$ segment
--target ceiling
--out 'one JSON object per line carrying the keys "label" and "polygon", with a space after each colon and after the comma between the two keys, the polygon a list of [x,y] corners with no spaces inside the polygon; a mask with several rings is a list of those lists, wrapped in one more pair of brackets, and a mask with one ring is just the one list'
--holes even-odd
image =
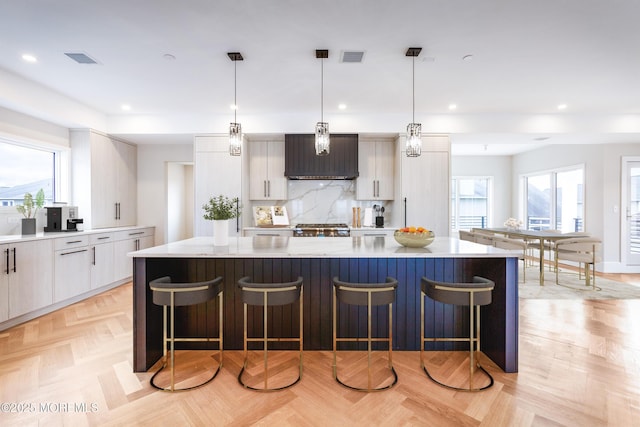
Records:
{"label": "ceiling", "polygon": [[[399,134],[412,119],[412,72],[415,68],[415,121],[422,123],[423,133],[450,133],[453,154],[511,154],[553,143],[640,142],[640,25],[640,3],[636,0],[414,0],[318,0],[303,2],[292,0],[108,0],[27,0],[3,2],[0,14],[0,106],[38,117],[66,127],[93,127],[138,143],[189,143],[194,133],[224,133],[233,119],[234,65],[237,81],[238,120],[247,134],[311,133],[321,114],[321,96],[323,92],[323,115],[332,132],[358,132],[372,134]],[[362,63],[347,63],[341,61],[343,51],[364,51]],[[86,53],[98,64],[78,64],[64,53]],[[415,62],[404,55],[408,47],[423,47]],[[329,49],[328,60],[315,59],[315,49]],[[233,63],[226,52],[241,52],[245,61]],[[27,63],[21,57],[25,52],[38,58],[36,63]],[[121,109],[123,104],[131,105],[129,112]],[[323,66],[324,92],[320,91]]]}

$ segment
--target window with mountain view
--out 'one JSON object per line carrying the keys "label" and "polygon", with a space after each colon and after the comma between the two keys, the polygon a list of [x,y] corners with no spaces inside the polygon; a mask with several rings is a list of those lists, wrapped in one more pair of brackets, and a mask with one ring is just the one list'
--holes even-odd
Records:
{"label": "window with mountain view", "polygon": [[0,141],[0,206],[14,206],[22,204],[25,193],[30,192],[34,197],[40,188],[44,190],[46,202],[52,202],[54,198],[55,156],[54,152],[4,142]]}

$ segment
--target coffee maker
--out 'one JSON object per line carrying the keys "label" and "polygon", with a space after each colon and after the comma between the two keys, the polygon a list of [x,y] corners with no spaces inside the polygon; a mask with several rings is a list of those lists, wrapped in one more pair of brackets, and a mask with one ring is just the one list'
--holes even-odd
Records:
{"label": "coffee maker", "polygon": [[77,206],[57,206],[55,207],[46,207],[47,226],[43,227],[45,232],[57,232],[78,231],[82,230],[83,218],[77,218],[78,210]]}

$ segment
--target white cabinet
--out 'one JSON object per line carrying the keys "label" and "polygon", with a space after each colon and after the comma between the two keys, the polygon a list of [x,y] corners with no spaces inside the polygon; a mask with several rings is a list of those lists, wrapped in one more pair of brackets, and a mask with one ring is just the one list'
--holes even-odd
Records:
{"label": "white cabinet", "polygon": [[136,224],[137,182],[137,151],[135,146],[129,144],[91,130],[71,130],[72,188],[72,203],[79,206],[79,216],[83,218],[86,229],[92,229],[122,226],[131,226]]}
{"label": "white cabinet", "polygon": [[0,272],[0,322],[6,321],[9,317],[9,307],[8,303],[9,293],[8,289],[9,289],[10,259],[9,245],[0,245],[0,257],[1,255],[0,266],[3,268]]}
{"label": "white cabinet", "polygon": [[394,155],[395,149],[393,141],[360,139],[358,143],[358,160],[359,176],[356,181],[356,196],[357,200],[394,200]]}
{"label": "white cabinet", "polygon": [[[228,149],[229,144],[228,136],[200,135],[194,138],[194,183],[195,187],[194,236],[213,236],[213,221],[204,220],[202,206],[208,202],[211,197],[221,195],[242,200],[242,177],[244,148],[242,156],[230,156]],[[229,235],[239,237],[241,228],[240,218],[229,221]]]}
{"label": "white cabinet", "polygon": [[89,291],[90,289],[90,261],[89,238],[86,234],[64,238],[55,239],[54,246],[55,251],[54,256],[54,268],[55,272],[53,298],[54,303],[60,302]]}
{"label": "white cabinet", "polygon": [[123,231],[114,232],[114,263],[113,268],[115,276],[114,281],[120,281],[132,277],[133,273],[133,263],[132,258],[127,255],[128,253],[154,246],[154,228],[145,228]]}
{"label": "white cabinet", "polygon": [[12,318],[44,307],[53,303],[53,240],[36,240],[32,241],[8,244],[2,246],[4,271],[8,295],[8,317]]}
{"label": "white cabinet", "polygon": [[284,174],[285,163],[284,141],[252,141],[249,145],[249,194],[251,200],[287,200],[287,180]]}
{"label": "white cabinet", "polygon": [[399,183],[400,189],[400,200],[396,201],[394,211],[394,218],[403,218],[402,225],[411,226],[422,226],[435,232],[436,236],[448,236],[450,228],[450,145],[448,136],[431,135],[433,136],[423,136],[422,154],[418,157],[409,157],[405,156],[403,136],[398,143],[398,155],[397,160],[399,164],[401,179]]}
{"label": "white cabinet", "polygon": [[91,262],[90,267],[91,273],[90,288],[95,289],[109,284],[115,282],[114,261],[114,237],[113,233],[101,233],[99,234],[93,234],[89,236]]}

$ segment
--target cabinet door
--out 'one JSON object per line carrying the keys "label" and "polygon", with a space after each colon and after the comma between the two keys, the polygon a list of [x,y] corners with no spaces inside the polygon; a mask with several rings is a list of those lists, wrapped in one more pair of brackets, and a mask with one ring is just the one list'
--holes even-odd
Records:
{"label": "cabinet door", "polygon": [[0,245],[0,268],[1,266],[0,275],[0,322],[6,321],[9,317],[9,308],[8,304],[9,292],[8,292],[10,256],[9,245]]}
{"label": "cabinet door", "polygon": [[90,290],[91,275],[90,268],[90,264],[91,260],[89,248],[85,247],[73,248],[66,250],[55,251],[55,261],[54,265],[55,273],[53,301],[54,303],[63,301],[86,292]]}
{"label": "cabinet door", "polygon": [[375,152],[376,161],[375,165],[377,185],[377,200],[394,200],[394,154],[395,150],[393,142],[378,141],[375,146],[376,154]]}
{"label": "cabinet door", "polygon": [[9,317],[13,318],[46,306],[53,303],[53,239],[47,239],[20,243],[10,245],[10,259],[11,265],[9,277]]}
{"label": "cabinet door", "polygon": [[249,162],[249,191],[251,200],[268,200],[268,191],[267,187],[268,183],[268,143],[261,141],[253,141],[250,143]]}
{"label": "cabinet door", "polygon": [[117,189],[116,185],[117,181],[117,171],[114,166],[117,156],[116,149],[111,139],[103,135],[91,133],[91,151],[90,155],[91,159],[91,200],[92,228],[99,228],[112,227],[117,225],[116,221],[117,211]]}
{"label": "cabinet door", "polygon": [[114,281],[120,281],[132,277],[133,273],[133,266],[132,259],[127,254],[136,250],[136,239],[127,239],[125,240],[121,240],[114,242],[114,262],[113,267],[115,276]]}
{"label": "cabinet door", "polygon": [[137,216],[137,193],[136,189],[137,169],[137,154],[136,147],[119,141],[114,141],[117,148],[116,153],[115,169],[117,174],[117,188],[116,192],[117,198],[116,202],[118,211],[117,222],[117,226],[132,226],[136,224]]}
{"label": "cabinet door", "polygon": [[253,141],[250,146],[249,160],[250,190],[250,200],[287,200],[287,180],[284,174],[284,141]]}
{"label": "cabinet door", "polygon": [[[195,187],[194,236],[213,236],[213,222],[203,219],[202,205],[208,202],[210,198],[221,194],[233,198],[238,197],[242,201],[242,156],[230,156],[228,152],[228,137],[198,136],[195,142],[196,150],[195,155],[194,178]],[[233,236],[240,235],[240,219],[230,221],[229,233]],[[220,146],[226,147],[225,151],[198,151],[199,147],[218,146],[217,141],[221,141]],[[250,210],[244,209],[245,213],[251,214]]]}
{"label": "cabinet door", "polygon": [[358,140],[358,164],[359,176],[356,180],[356,194],[358,200],[375,200],[374,193],[376,189],[376,149],[375,151],[376,142],[374,141]]}
{"label": "cabinet door", "polygon": [[421,226],[434,231],[437,236],[449,236],[449,206],[450,202],[449,187],[449,154],[445,152],[429,152],[425,154],[424,150],[420,157],[411,158],[403,157],[402,162],[402,199],[406,198],[406,212],[407,226]]}
{"label": "cabinet door", "polygon": [[91,250],[91,289],[95,289],[109,284],[115,281],[114,262],[114,243],[112,242],[107,243],[92,245]]}
{"label": "cabinet door", "polygon": [[392,141],[382,141],[360,140],[358,148],[358,166],[360,175],[356,181],[356,192],[358,200],[394,200],[394,146]]}
{"label": "cabinet door", "polygon": [[268,162],[267,166],[268,186],[268,197],[272,200],[287,200],[288,179],[284,176],[285,162],[285,145],[284,141],[270,141],[268,144]]}

